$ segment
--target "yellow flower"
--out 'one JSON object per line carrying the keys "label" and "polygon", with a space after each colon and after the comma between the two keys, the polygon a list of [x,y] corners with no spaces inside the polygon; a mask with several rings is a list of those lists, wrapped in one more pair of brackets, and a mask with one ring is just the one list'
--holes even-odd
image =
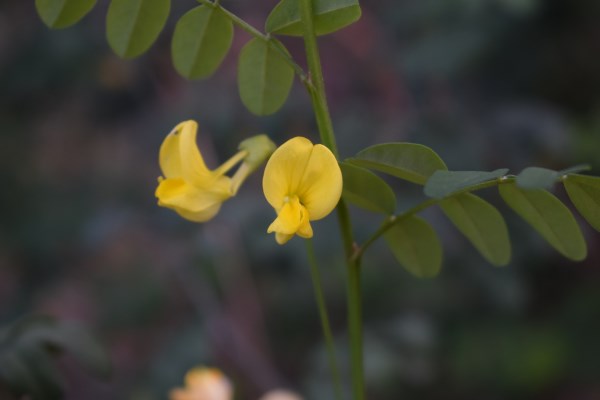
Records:
{"label": "yellow flower", "polygon": [[[223,202],[235,195],[241,184],[272,152],[275,146],[264,134],[246,140],[241,143],[239,152],[215,170],[208,170],[196,143],[197,125],[196,121],[185,121],[176,126],[165,139],[161,146],[159,156],[159,162],[164,178],[160,177],[155,194],[158,199],[158,205],[173,209],[184,218],[197,222],[204,222],[214,217],[218,212]],[[243,163],[232,178],[225,175],[229,170],[242,161]]]}
{"label": "yellow flower", "polygon": [[259,400],[302,400],[302,397],[295,393],[287,390],[278,389],[276,390],[272,390],[263,395]]}
{"label": "yellow flower", "polygon": [[267,163],[263,178],[263,190],[267,200],[277,213],[277,217],[267,230],[268,234],[275,231],[278,244],[284,244],[296,234],[308,239],[314,235],[309,221],[319,220],[328,215],[336,206],[340,198],[342,190],[342,175],[337,160],[330,150],[321,144],[313,145],[308,139],[301,137],[296,137],[286,142],[275,151]]}
{"label": "yellow flower", "polygon": [[204,368],[198,367],[189,371],[185,377],[185,388],[177,388],[170,391],[169,400],[231,400],[233,397],[233,389],[231,384],[227,378],[217,369],[213,368]]}

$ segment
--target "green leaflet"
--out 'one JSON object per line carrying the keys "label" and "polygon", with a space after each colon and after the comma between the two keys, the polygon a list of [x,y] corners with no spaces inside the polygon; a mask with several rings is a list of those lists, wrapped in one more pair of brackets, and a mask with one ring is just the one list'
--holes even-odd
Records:
{"label": "green leaflet", "polygon": [[558,171],[556,171],[539,167],[530,167],[526,168],[517,175],[516,180],[516,185],[524,189],[551,189],[554,185],[561,177],[590,169],[589,165],[577,165]]}
{"label": "green leaflet", "polygon": [[581,172],[588,171],[592,168],[589,164],[580,164],[570,167],[566,168],[562,170],[558,171],[559,175],[563,175],[576,174]]}
{"label": "green leaflet", "polygon": [[438,199],[442,199],[455,193],[475,185],[494,180],[505,175],[509,169],[498,169],[492,172],[478,171],[436,171],[427,181],[424,188],[424,192],[426,196]]}
{"label": "green leaflet", "polygon": [[446,216],[450,219],[460,232],[464,234],[485,259],[494,265],[499,266],[505,265],[510,261],[511,253],[511,247],[507,228],[504,219],[498,210],[488,202],[475,195],[468,193],[463,193],[443,200],[440,205]]}
{"label": "green leaflet", "polygon": [[552,194],[542,189],[524,190],[513,184],[501,184],[499,188],[500,195],[509,206],[538,232],[546,241],[567,258],[577,261],[584,259],[587,253],[586,244],[578,225],[568,208]]}
{"label": "green leaflet", "polygon": [[423,185],[433,173],[438,170],[448,170],[445,164],[442,160],[434,151],[427,147],[419,144],[409,143],[388,143],[371,146],[361,151],[353,158],[345,160],[352,164],[366,168],[383,172],[414,183]]}
{"label": "green leaflet", "polygon": [[340,165],[343,177],[343,198],[359,207],[372,211],[389,215],[393,214],[396,206],[396,199],[393,191],[385,181],[373,173],[366,169],[343,162]]}
{"label": "green leaflet", "polygon": [[124,58],[133,58],[138,56],[145,52],[154,42],[163,28],[166,22],[170,12],[170,0],[112,0],[109,7],[106,24],[107,36],[108,41],[115,53]]}
{"label": "green leaflet", "polygon": [[205,6],[199,6],[184,14],[176,25],[172,41],[172,57],[175,68],[181,75],[189,79],[205,78],[213,74],[220,65],[230,48],[232,43],[234,30],[232,22],[217,9]]}
{"label": "green leaflet", "polygon": [[600,178],[582,175],[569,175],[562,181],[569,197],[579,212],[595,230],[600,231]]}
{"label": "green leaflet", "polygon": [[415,216],[410,216],[394,224],[384,235],[384,239],[398,261],[404,268],[417,277],[424,278],[432,278],[439,274],[441,268],[442,258],[442,248],[436,233],[430,225],[424,220]]}
{"label": "green leaflet", "polygon": [[560,173],[556,171],[544,168],[536,167],[527,167],[516,177],[516,184],[523,189],[551,189],[560,176]]}
{"label": "green leaflet", "polygon": [[[244,46],[240,53],[238,69],[238,82],[240,97],[245,106],[253,113],[257,115],[269,115],[278,110],[285,102],[292,86],[294,75],[294,70],[284,59],[281,53],[266,41],[258,39],[253,39]],[[274,43],[284,49],[278,41]]]}
{"label": "green leaflet", "polygon": [[[313,0],[313,11],[315,15],[315,30],[317,35],[323,35],[334,32],[347,26],[357,21],[361,15],[361,11],[358,0]],[[302,36],[303,31],[298,0],[281,0],[272,11],[268,17],[265,26],[266,32],[270,33],[294,36]]]}
{"label": "green leaflet", "polygon": [[59,29],[68,27],[78,22],[93,9],[96,3],[96,0],[36,0],[35,5],[38,13],[45,24],[49,27]]}

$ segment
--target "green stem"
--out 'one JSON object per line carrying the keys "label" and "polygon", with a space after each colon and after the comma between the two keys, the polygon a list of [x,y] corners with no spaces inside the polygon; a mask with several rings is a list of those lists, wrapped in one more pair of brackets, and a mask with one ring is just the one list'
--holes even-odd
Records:
{"label": "green stem", "polygon": [[[416,214],[421,211],[432,206],[437,205],[447,198],[441,199],[430,199],[423,202],[400,214],[387,217],[377,230],[359,247],[358,245],[351,256],[351,260],[360,260],[365,251],[380,237],[393,226],[411,216]],[[452,196],[496,186],[501,184],[512,183],[517,179],[513,176],[504,176],[491,181],[481,183],[464,188],[452,194]]]}
{"label": "green stem", "polygon": [[348,280],[347,285],[348,307],[348,323],[350,340],[351,360],[352,391],[354,400],[364,400],[365,396],[363,365],[363,350],[362,327],[362,306],[361,283],[361,270],[360,259],[354,259],[349,262],[348,267]]}
{"label": "green stem", "polygon": [[[348,270],[348,321],[351,349],[353,393],[353,400],[364,400],[364,393],[362,334],[361,289],[361,282],[360,259],[351,259],[355,245],[353,237],[351,222],[347,206],[341,199],[337,207],[338,220],[346,257]],[[328,107],[319,53],[314,24],[314,13],[312,7],[312,0],[299,0],[301,19],[304,30],[303,35],[309,71],[309,83],[313,86],[307,85],[311,98],[322,143],[330,149],[335,156],[339,158],[333,127]]]}
{"label": "green stem", "polygon": [[251,35],[255,38],[262,40],[266,42],[281,55],[285,62],[291,66],[304,84],[310,86],[308,76],[305,72],[292,58],[288,53],[277,44],[277,41],[273,40],[271,36],[263,33],[230,11],[221,6],[219,0],[196,0],[201,3],[218,10],[236,25]]}
{"label": "green stem", "polygon": [[352,233],[353,232],[348,207],[343,198],[339,202],[337,206],[337,211],[338,221],[342,235],[342,240],[347,261],[349,261],[355,251],[355,244]]}
{"label": "green stem", "polygon": [[311,277],[315,293],[315,297],[319,312],[322,327],[327,349],[328,357],[334,385],[335,398],[338,400],[342,400],[342,392],[341,381],[335,352],[335,348],[330,326],[330,322],[324,298],[318,265],[316,259],[312,239],[306,239],[306,249],[311,270]]}
{"label": "green stem", "polygon": [[342,198],[337,207],[337,211],[338,219],[346,256],[348,273],[347,287],[348,327],[350,342],[351,370],[353,400],[363,400],[365,397],[363,365],[362,313],[361,276],[361,261],[360,257],[352,257],[356,250],[356,245],[353,239],[351,222],[347,205]]}
{"label": "green stem", "polygon": [[310,74],[309,79],[315,89],[311,91],[311,100],[312,100],[318,127],[323,144],[329,148],[337,158],[338,153],[331,119],[328,108],[321,65],[314,25],[314,16],[311,0],[300,0],[301,19],[304,29],[304,40],[308,66]]}

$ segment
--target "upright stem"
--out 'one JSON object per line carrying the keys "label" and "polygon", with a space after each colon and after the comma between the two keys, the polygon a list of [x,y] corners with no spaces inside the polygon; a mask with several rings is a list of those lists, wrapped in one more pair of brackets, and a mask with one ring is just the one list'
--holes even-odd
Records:
{"label": "upright stem", "polygon": [[328,108],[321,65],[314,25],[314,17],[311,0],[300,0],[301,20],[304,27],[304,38],[307,61],[309,69],[309,79],[313,85],[313,90],[311,90],[311,100],[312,100],[318,127],[323,144],[329,148],[337,158],[338,153],[331,119]]}
{"label": "upright stem", "polygon": [[312,239],[306,239],[306,246],[308,258],[311,269],[311,275],[313,286],[315,293],[315,297],[318,308],[327,350],[330,367],[334,384],[334,389],[336,400],[342,400],[342,394],[341,381],[335,351],[335,347],[331,331],[329,318],[326,306],[321,283],[320,274],[315,255]]}
{"label": "upright stem", "polygon": [[363,360],[362,319],[361,272],[360,259],[356,259],[348,262],[348,279],[347,286],[348,308],[348,324],[350,340],[351,360],[352,391],[354,400],[362,400],[365,398],[364,391]]}
{"label": "upright stem", "polygon": [[[344,247],[348,270],[348,322],[351,347],[353,394],[353,400],[364,400],[364,393],[362,334],[361,283],[360,259],[352,257],[355,247],[347,204],[341,199],[337,207],[339,225]],[[314,24],[314,13],[312,7],[312,0],[298,0],[304,30],[303,34],[309,71],[309,82],[313,85],[306,85],[309,90],[322,143],[329,148],[339,160],[339,157],[331,119],[328,108],[316,36]]]}

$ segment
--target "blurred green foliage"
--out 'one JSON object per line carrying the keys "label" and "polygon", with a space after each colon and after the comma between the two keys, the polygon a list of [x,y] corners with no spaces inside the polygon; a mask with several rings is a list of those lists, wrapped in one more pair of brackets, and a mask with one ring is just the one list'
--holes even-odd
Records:
{"label": "blurred green foliage", "polygon": [[0,331],[0,383],[8,386],[17,398],[27,397],[36,400],[49,400],[63,398],[63,383],[55,365],[51,359],[67,351],[73,356],[91,372],[98,377],[108,379],[110,371],[110,363],[104,350],[82,327],[73,323],[57,321],[47,317],[27,317]]}

